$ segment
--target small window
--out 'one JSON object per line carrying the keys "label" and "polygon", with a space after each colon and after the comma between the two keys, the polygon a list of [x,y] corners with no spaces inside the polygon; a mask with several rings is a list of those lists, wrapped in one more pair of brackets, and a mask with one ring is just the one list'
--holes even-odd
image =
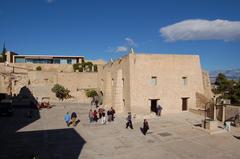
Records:
{"label": "small window", "polygon": [[122,88],[124,85],[124,78],[122,78]]}
{"label": "small window", "polygon": [[151,79],[151,84],[152,86],[156,86],[157,84],[157,77],[156,76],[152,76]]}
{"label": "small window", "polygon": [[112,83],[111,83],[113,87],[114,83],[114,79],[112,79]]}
{"label": "small window", "polygon": [[182,77],[183,84],[185,87],[188,83],[188,81],[187,77]]}
{"label": "small window", "polygon": [[67,59],[67,64],[72,64],[72,59]]}

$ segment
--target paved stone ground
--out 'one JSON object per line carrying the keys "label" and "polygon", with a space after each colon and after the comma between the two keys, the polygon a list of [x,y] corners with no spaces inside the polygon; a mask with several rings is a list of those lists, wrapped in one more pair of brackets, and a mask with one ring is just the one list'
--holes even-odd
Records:
{"label": "paved stone ground", "polygon": [[[156,158],[173,159],[195,159],[199,158],[210,159],[235,159],[240,157],[240,140],[233,136],[240,136],[240,129],[232,128],[232,131],[219,134],[211,135],[194,127],[194,124],[200,123],[202,117],[186,112],[175,114],[168,114],[164,115],[159,118],[155,117],[148,119],[150,127],[149,133],[145,136],[139,131],[142,124],[143,119],[140,117],[133,119],[134,130],[125,128],[125,120],[126,116],[122,114],[117,115],[115,121],[104,125],[99,123],[89,124],[88,119],[88,111],[90,106],[86,104],[69,104],[59,103],[51,109],[40,110],[40,112],[34,111],[34,117],[30,119],[26,117],[26,110],[16,110],[14,117],[9,118],[5,117],[0,117],[0,159],[4,159],[8,158],[27,159],[33,155],[38,155],[40,159],[93,159],[111,159],[136,159],[152,159]],[[63,119],[64,114],[68,111],[71,112],[76,111],[81,121],[76,127],[67,127]]]}

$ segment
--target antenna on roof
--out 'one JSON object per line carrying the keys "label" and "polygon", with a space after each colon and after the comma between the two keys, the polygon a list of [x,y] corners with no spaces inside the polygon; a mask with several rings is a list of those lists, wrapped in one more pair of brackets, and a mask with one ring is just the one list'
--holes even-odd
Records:
{"label": "antenna on roof", "polygon": [[134,50],[135,49],[131,48],[131,54],[134,54]]}
{"label": "antenna on roof", "polygon": [[4,40],[2,53],[6,53],[7,49],[6,51],[5,41]]}

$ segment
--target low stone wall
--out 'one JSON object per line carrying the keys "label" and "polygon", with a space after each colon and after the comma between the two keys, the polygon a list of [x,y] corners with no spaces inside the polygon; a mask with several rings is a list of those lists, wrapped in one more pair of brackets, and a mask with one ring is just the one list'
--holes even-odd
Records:
{"label": "low stone wall", "polygon": [[[227,105],[225,109],[225,120],[232,120],[235,116],[236,115],[240,113],[240,106],[231,105]],[[217,119],[221,121],[223,120],[223,105],[221,105],[217,107]]]}
{"label": "low stone wall", "polygon": [[14,63],[10,65],[13,66],[14,66],[15,71],[20,72],[36,71],[36,69],[39,65],[40,66],[42,71],[59,72],[73,72],[73,68],[72,64],[40,64],[24,63]]}
{"label": "low stone wall", "polygon": [[240,106],[236,106],[232,105],[230,106],[226,106],[226,108],[225,119],[228,120],[232,119],[234,117],[236,117],[234,116],[240,113]]}
{"label": "low stone wall", "polygon": [[189,112],[199,115],[204,116],[205,116],[205,111],[203,110],[191,109],[190,107]]}

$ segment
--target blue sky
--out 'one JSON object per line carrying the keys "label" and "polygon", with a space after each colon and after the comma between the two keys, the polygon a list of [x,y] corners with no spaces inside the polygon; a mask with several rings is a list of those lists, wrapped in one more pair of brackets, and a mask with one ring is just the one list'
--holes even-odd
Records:
{"label": "blue sky", "polygon": [[22,54],[77,55],[85,56],[88,59],[97,59],[101,58],[105,60],[114,59],[126,54],[131,47],[135,48],[135,52],[148,53],[153,53],[196,54],[200,55],[203,68],[208,70],[240,68],[240,1],[236,0],[174,0],[162,1],[158,0],[47,0],[0,0],[0,43],[6,42],[7,49]]}

